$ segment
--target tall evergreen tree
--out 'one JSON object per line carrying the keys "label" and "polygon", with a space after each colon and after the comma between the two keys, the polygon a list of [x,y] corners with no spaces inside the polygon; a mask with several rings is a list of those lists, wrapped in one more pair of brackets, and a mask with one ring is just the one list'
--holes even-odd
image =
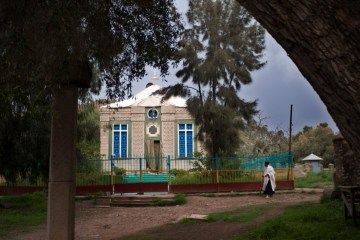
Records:
{"label": "tall evergreen tree", "polygon": [[83,172],[100,171],[99,162],[93,161],[101,159],[100,150],[100,125],[99,120],[100,116],[99,105],[97,102],[90,102],[92,103],[81,104],[78,110],[77,133],[77,172]]}
{"label": "tall evergreen tree", "polygon": [[[252,81],[251,72],[261,68],[266,64],[262,60],[264,47],[264,30],[252,17],[248,12],[235,1],[231,0],[195,0],[189,2],[189,9],[187,13],[188,26],[180,43],[181,49],[180,54],[183,59],[183,66],[177,73],[177,77],[181,78],[181,83],[164,89],[165,98],[173,95],[190,96],[188,103],[188,109],[195,118],[196,123],[199,127],[198,139],[203,141],[209,154],[231,155],[239,145],[240,141],[238,134],[238,129],[244,127],[256,112],[256,102],[247,102],[237,96],[242,84],[248,84]],[[191,89],[195,90],[196,94],[192,94]],[[190,79],[193,84],[187,84]]]}

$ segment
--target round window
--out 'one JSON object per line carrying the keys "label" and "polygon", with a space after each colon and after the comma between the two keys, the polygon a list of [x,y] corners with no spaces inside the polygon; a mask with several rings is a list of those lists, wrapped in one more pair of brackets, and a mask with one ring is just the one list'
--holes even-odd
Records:
{"label": "round window", "polygon": [[158,117],[158,113],[156,109],[150,109],[148,112],[148,116],[150,119],[154,119]]}

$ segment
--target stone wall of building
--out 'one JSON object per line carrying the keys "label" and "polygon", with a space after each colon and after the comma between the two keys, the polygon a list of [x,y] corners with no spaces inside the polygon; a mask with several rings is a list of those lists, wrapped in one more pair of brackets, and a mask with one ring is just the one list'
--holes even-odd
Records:
{"label": "stone wall of building", "polygon": [[161,122],[162,120],[162,140],[163,138],[162,145],[162,152],[163,156],[175,156],[175,115],[176,111],[174,106],[163,106],[162,109]]}
{"label": "stone wall of building", "polygon": [[336,172],[335,177],[335,181],[337,185],[351,186],[360,185],[360,159],[356,159],[353,152],[351,148],[344,138],[340,135],[333,139],[334,149],[334,156]]}
{"label": "stone wall of building", "polygon": [[[108,153],[109,135],[109,131],[108,127],[109,121],[109,112],[102,109],[100,109],[100,153],[104,158],[107,157]],[[104,109],[107,110],[109,109]]]}
{"label": "stone wall of building", "polygon": [[129,108],[115,109],[104,108],[100,108],[100,153],[104,158],[108,158],[109,156],[110,133],[111,131],[111,122],[114,121],[130,121],[131,119],[131,109]]}
{"label": "stone wall of building", "polygon": [[[144,156],[145,152],[145,138],[146,108],[141,106],[136,106],[132,107],[115,109],[104,108],[100,108],[100,153],[105,158],[109,158],[111,135],[111,124],[115,121],[127,121],[130,125],[129,147],[131,145],[131,156],[137,157],[138,156]],[[161,138],[162,156],[176,156],[176,146],[177,142],[176,137],[176,120],[191,120],[192,118],[186,108],[171,106],[161,106]],[[198,141],[194,141],[197,146],[197,151],[204,151],[202,146]]]}
{"label": "stone wall of building", "polygon": [[145,148],[144,150],[145,132],[144,128],[145,120],[145,107],[132,107],[131,110],[131,138],[129,138],[132,150],[132,156],[143,156],[144,154]]}
{"label": "stone wall of building", "polygon": [[192,117],[189,112],[188,112],[186,108],[176,108],[175,111],[176,111],[175,114],[176,112],[175,118],[178,119],[192,119]]}

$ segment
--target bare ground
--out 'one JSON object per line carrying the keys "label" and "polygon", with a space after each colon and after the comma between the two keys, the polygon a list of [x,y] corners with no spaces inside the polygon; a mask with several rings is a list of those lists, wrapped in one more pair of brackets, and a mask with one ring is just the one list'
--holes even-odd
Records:
{"label": "bare ground", "polygon": [[[275,194],[272,198],[268,199],[261,195],[223,196],[214,197],[196,196],[187,196],[187,203],[184,205],[168,207],[136,207],[128,208],[124,207],[110,208],[98,208],[89,201],[76,202],[76,212],[75,235],[75,240],[84,240],[99,239],[103,240],[118,239],[125,239],[128,235],[139,234],[158,239],[200,239],[213,240],[225,239],[236,234],[243,233],[252,226],[259,224],[281,213],[286,206],[296,204],[308,202],[319,202],[322,194],[320,193],[287,193],[285,194]],[[219,222],[193,225],[193,227],[174,224],[187,215],[196,214],[205,214],[233,209],[239,207],[260,204],[267,204],[269,203],[275,203],[273,207],[268,210],[252,221],[245,223],[237,223]],[[23,232],[18,231],[11,234],[11,240],[46,240],[46,224],[33,228],[31,231]]]}

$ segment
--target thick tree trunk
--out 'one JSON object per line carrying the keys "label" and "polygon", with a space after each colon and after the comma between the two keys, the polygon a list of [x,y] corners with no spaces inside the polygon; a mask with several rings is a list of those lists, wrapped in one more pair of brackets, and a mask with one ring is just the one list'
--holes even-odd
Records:
{"label": "thick tree trunk", "polygon": [[355,154],[356,159],[360,159],[360,1],[352,0],[308,0],[304,1],[294,0],[236,0],[241,4],[257,19],[278,42],[284,49],[297,66],[303,75],[313,87],[323,101],[345,139],[349,142]]}

